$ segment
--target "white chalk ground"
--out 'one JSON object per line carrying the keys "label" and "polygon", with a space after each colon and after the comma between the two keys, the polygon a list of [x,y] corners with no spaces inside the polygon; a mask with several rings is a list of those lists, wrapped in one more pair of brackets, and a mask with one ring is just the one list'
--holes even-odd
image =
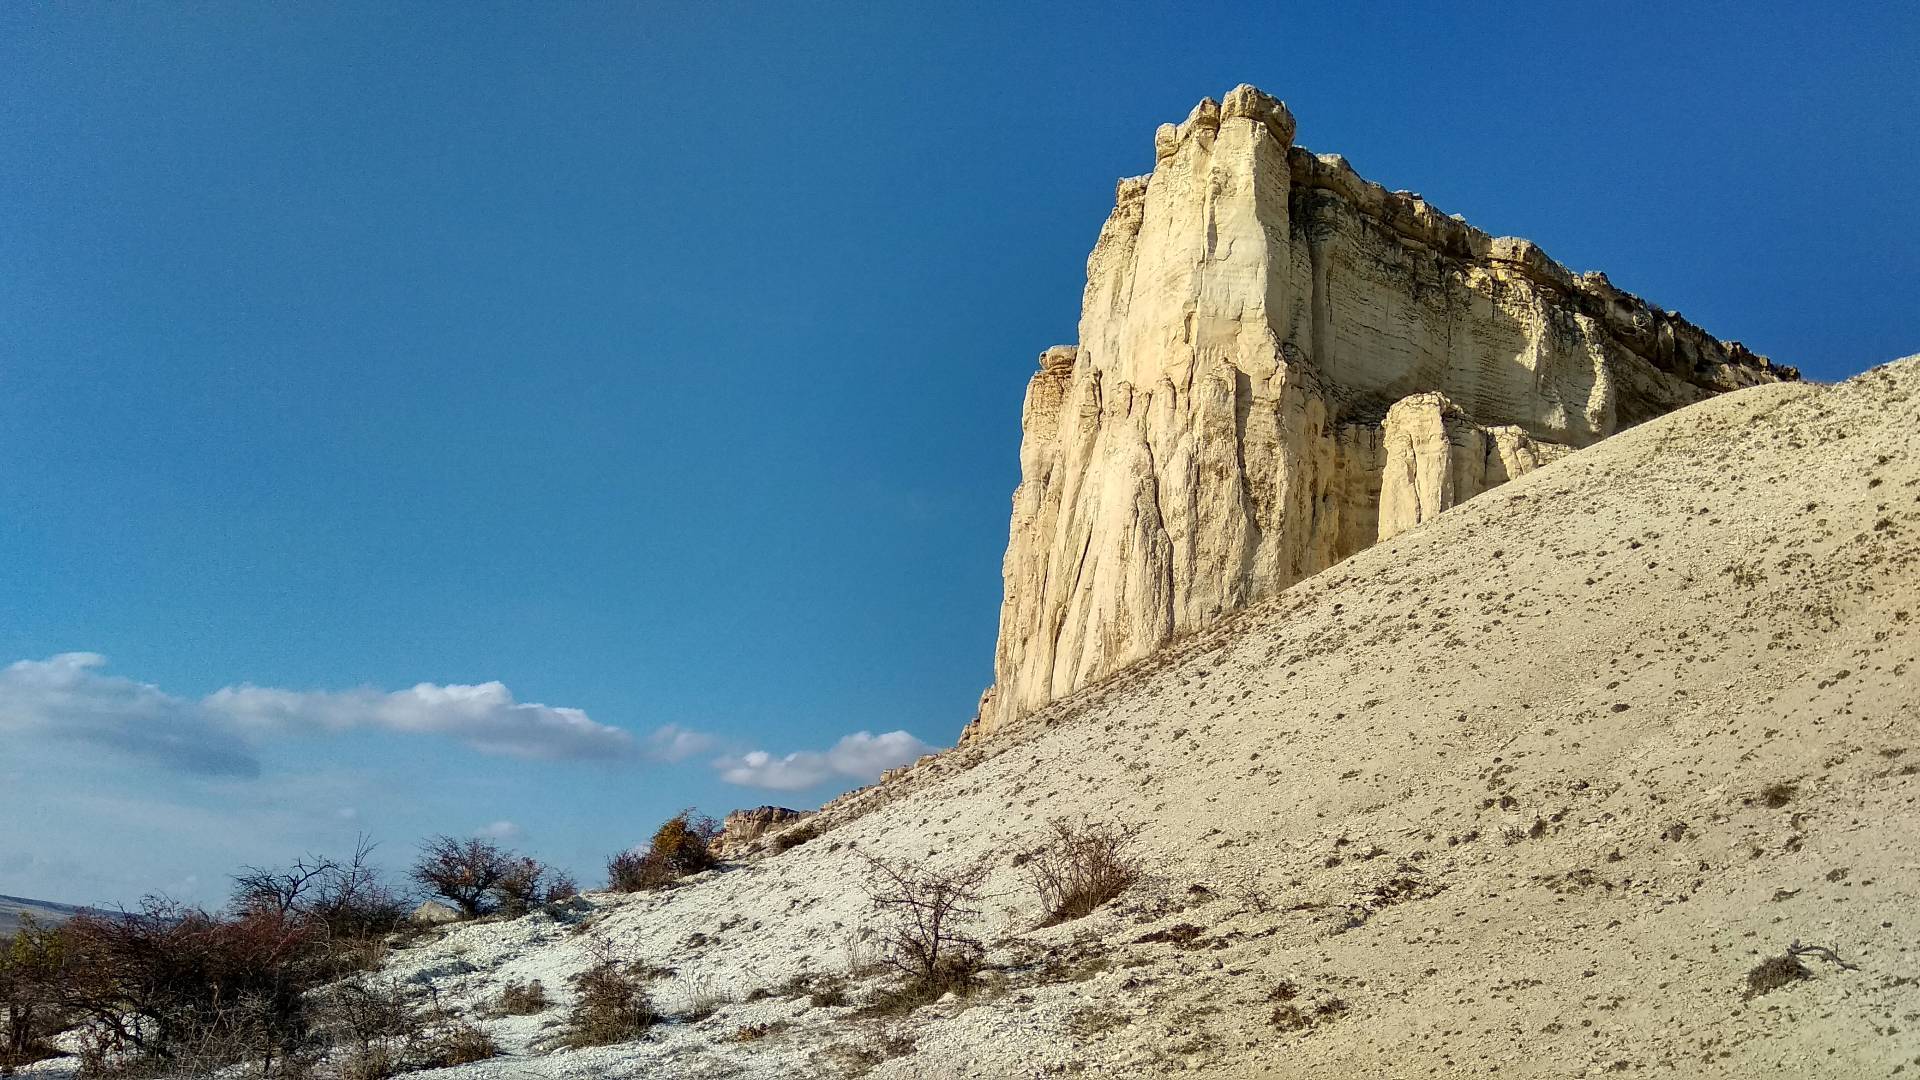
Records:
{"label": "white chalk ground", "polygon": [[[395,955],[388,971],[475,1013],[509,980],[541,979],[558,1004],[543,1016],[481,1020],[508,1055],[426,1077],[976,1077],[1205,1075],[1227,1077],[1920,1077],[1920,357],[1830,387],[1769,386],[1729,395],[1646,424],[1461,506],[1012,729],[828,807],[819,838],[656,895],[586,897],[583,912],[461,927]],[[990,991],[894,1018],[782,996],[746,1001],[802,972],[839,973],[862,962],[859,932],[873,926],[856,849],[890,857],[992,861]],[[1052,816],[1137,825],[1155,878],[1090,918],[1043,930],[1014,856]],[[672,972],[654,983],[656,1002],[671,1014],[702,993],[734,999],[706,1020],[664,1023],[647,1040],[577,1052],[544,1051],[593,939]],[[1743,1001],[1747,971],[1797,940],[1829,947],[1854,968],[1808,957],[1813,978]],[[1315,1023],[1301,1031],[1272,1023],[1283,983]],[[1773,784],[1793,785],[1777,807],[1760,794]],[[856,1006],[880,981],[872,975],[855,983]]]}

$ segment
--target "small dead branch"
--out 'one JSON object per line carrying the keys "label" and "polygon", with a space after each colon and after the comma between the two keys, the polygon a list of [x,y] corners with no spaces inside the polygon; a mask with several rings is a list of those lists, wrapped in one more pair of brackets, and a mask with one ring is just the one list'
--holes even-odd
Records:
{"label": "small dead branch", "polygon": [[989,869],[985,863],[973,863],[951,871],[938,871],[922,863],[910,861],[891,862],[862,853],[870,871],[866,890],[872,903],[893,921],[882,937],[882,960],[906,977],[908,993],[915,999],[934,1000],[949,990],[964,991],[971,985],[985,946],[965,928],[980,915],[981,891]]}
{"label": "small dead branch", "polygon": [[1842,959],[1829,947],[1817,945],[1806,945],[1795,939],[1788,948],[1787,953],[1790,957],[1815,956],[1833,963],[1845,970],[1860,970],[1857,966]]}

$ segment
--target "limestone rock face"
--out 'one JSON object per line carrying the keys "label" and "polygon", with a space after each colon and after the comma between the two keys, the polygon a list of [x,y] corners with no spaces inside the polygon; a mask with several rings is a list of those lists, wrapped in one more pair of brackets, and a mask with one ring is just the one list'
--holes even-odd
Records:
{"label": "limestone rock face", "polygon": [[1401,399],[1389,409],[1381,427],[1381,466],[1376,539],[1384,541],[1477,494],[1533,470],[1567,451],[1565,445],[1535,441],[1520,425],[1481,427],[1440,392],[1428,392]]}
{"label": "limestone rock face", "polygon": [[1390,192],[1357,176],[1344,160],[1291,145],[1295,121],[1282,102],[1245,85],[1155,133],[1153,174],[1118,182],[1115,205],[1089,257],[1078,344],[1047,349],[1028,387],[1022,415],[1021,484],[1014,494],[995,675],[968,736],[985,735],[1264,595],[1270,594],[1507,480],[1631,425],[1722,391],[1798,375],[1613,287],[1602,274],[1573,275],[1524,239],[1490,237],[1407,192]]}
{"label": "limestone rock face", "polygon": [[720,833],[709,846],[717,857],[736,857],[761,837],[784,826],[809,816],[808,812],[778,806],[767,805],[748,809],[734,810],[725,816]]}

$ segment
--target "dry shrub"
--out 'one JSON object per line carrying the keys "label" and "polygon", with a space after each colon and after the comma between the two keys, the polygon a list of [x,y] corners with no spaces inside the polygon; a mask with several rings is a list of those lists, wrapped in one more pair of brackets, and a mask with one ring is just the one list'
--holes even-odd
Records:
{"label": "dry shrub", "polygon": [[369,958],[353,956],[353,948],[404,927],[408,913],[404,900],[384,883],[370,860],[376,845],[364,835],[359,838],[351,855],[344,861],[310,854],[285,868],[246,867],[234,878],[235,886],[230,906],[234,914],[269,913],[313,923],[325,940],[345,946],[344,963],[364,962]]}
{"label": "dry shrub", "polygon": [[940,871],[914,861],[891,862],[863,854],[868,866],[867,892],[870,900],[891,923],[882,934],[882,960],[904,978],[899,987],[876,994],[868,1009],[881,1012],[906,1011],[952,992],[962,995],[975,987],[984,952],[983,944],[966,929],[981,913],[978,906],[988,869],[985,863],[975,863],[950,871]]}
{"label": "dry shrub", "polygon": [[393,981],[354,977],[334,984],[315,994],[314,1009],[318,1031],[340,1052],[340,1070],[344,1080],[378,1080],[401,1070],[404,1043],[419,1033],[424,1020]]}
{"label": "dry shrub", "polygon": [[1746,977],[1746,988],[1742,1000],[1750,1000],[1786,986],[1794,982],[1813,978],[1812,972],[1792,954],[1768,958],[1749,971]]}
{"label": "dry shrub", "polygon": [[645,854],[635,850],[626,850],[613,855],[607,862],[608,886],[611,890],[624,893],[641,891],[651,887],[648,883],[651,876]]}
{"label": "dry shrub", "polygon": [[404,1066],[397,1060],[392,1050],[383,1044],[369,1047],[349,1049],[340,1059],[336,1067],[339,1080],[386,1080],[404,1070]]}
{"label": "dry shrub", "polygon": [[315,1014],[318,1030],[337,1050],[338,1071],[343,1080],[381,1080],[404,1072],[466,1064],[499,1055],[499,1048],[484,1031],[436,1002],[423,1008],[396,982],[355,977],[327,987],[318,993]]}
{"label": "dry shrub", "polygon": [[305,995],[327,972],[319,957],[320,929],[308,920],[262,909],[229,919],[150,897],[136,913],[77,916],[60,927],[66,953],[59,989],[62,1002],[122,1064],[195,1076],[243,1061],[257,1062],[259,1075],[271,1076],[299,1070],[309,1034]]}
{"label": "dry shrub", "polygon": [[772,852],[777,854],[798,846],[816,838],[821,834],[821,830],[816,822],[809,821],[776,834],[769,842],[769,847]]}
{"label": "dry shrub", "polygon": [[494,1014],[503,1016],[512,1015],[517,1016],[534,1015],[546,1010],[549,1004],[543,983],[537,979],[525,983],[510,981],[503,988],[493,1007]]}
{"label": "dry shrub", "polygon": [[494,889],[498,912],[510,918],[519,918],[539,907],[572,898],[578,894],[577,884],[571,876],[546,866],[529,857],[518,857],[513,860],[507,874]]}
{"label": "dry shrub", "polygon": [[58,1053],[48,1041],[65,1027],[66,1011],[60,999],[60,985],[66,957],[65,939],[56,928],[42,927],[29,915],[11,938],[0,938],[0,1025],[0,1075],[9,1075],[16,1068]]}
{"label": "dry shrub", "polygon": [[572,1048],[606,1045],[640,1037],[659,1020],[646,989],[644,973],[615,958],[608,946],[601,942],[595,949],[595,964],[573,977],[576,999],[569,1013],[561,1039],[563,1045]]}
{"label": "dry shrub", "polygon": [[548,879],[543,891],[542,900],[544,904],[551,905],[574,899],[579,895],[578,881],[570,874],[556,869],[550,869]]}
{"label": "dry shrub", "polygon": [[608,862],[609,888],[619,892],[633,892],[667,887],[678,879],[716,867],[718,862],[711,849],[712,842],[720,833],[720,826],[715,820],[689,807],[669,819],[659,827],[645,852],[630,850],[615,855]]}
{"label": "dry shrub", "polygon": [[410,872],[412,879],[435,895],[452,903],[467,919],[498,912],[516,918],[539,906],[571,897],[578,891],[573,879],[531,858],[517,854],[481,838],[463,840],[443,835],[427,840]]}
{"label": "dry shrub", "polygon": [[389,936],[408,927],[408,905],[401,896],[385,884],[370,858],[376,846],[363,834],[348,858],[341,860],[310,854],[289,866],[273,868],[245,867],[236,877],[228,912],[238,920],[269,918],[303,925],[313,943],[313,954],[303,959],[321,981],[354,973],[377,970],[387,959]]}
{"label": "dry shrub", "polygon": [[410,873],[413,880],[436,896],[451,902],[464,917],[472,918],[490,912],[494,908],[493,891],[512,871],[511,856],[496,845],[477,837],[463,841],[444,834],[426,841]]}
{"label": "dry shrub", "polygon": [[1139,859],[1128,852],[1138,834],[1138,827],[1123,827],[1107,824],[1074,824],[1064,819],[1055,819],[1045,840],[1025,853],[1023,865],[1042,903],[1044,927],[1084,917],[1125,891],[1138,880],[1143,870]]}

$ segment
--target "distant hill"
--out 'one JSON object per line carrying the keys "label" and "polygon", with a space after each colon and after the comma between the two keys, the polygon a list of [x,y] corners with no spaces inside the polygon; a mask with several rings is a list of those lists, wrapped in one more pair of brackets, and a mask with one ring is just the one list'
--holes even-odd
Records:
{"label": "distant hill", "polygon": [[23,916],[30,916],[44,924],[57,923],[92,909],[82,907],[4,895],[0,895],[0,937],[14,932],[20,924]]}

